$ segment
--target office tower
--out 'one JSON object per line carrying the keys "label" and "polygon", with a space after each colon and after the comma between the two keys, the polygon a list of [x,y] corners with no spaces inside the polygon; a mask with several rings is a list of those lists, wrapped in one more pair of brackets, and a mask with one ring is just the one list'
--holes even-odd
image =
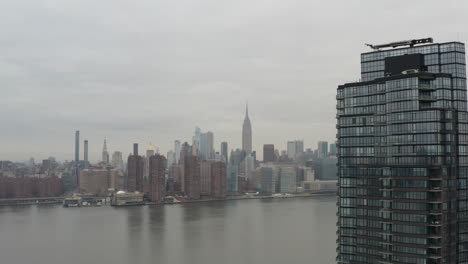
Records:
{"label": "office tower", "polygon": [[244,159],[245,168],[244,173],[245,171],[245,176],[250,182],[252,179],[252,173],[254,169],[254,159],[250,154]]}
{"label": "office tower", "polygon": [[468,202],[467,189],[468,173],[467,140],[468,114],[466,110],[466,77],[464,44],[457,42],[431,44],[433,39],[423,39],[371,46],[376,50],[361,55],[361,82],[349,83],[339,86],[337,90],[338,166],[339,187],[338,212],[338,263],[468,263]]}
{"label": "office tower", "polygon": [[85,165],[86,167],[89,162],[88,157],[88,140],[84,140],[84,159]]}
{"label": "office tower", "polygon": [[266,162],[272,162],[276,161],[274,146],[273,144],[264,144],[263,149],[263,161]]}
{"label": "office tower", "polygon": [[324,141],[319,141],[318,144],[318,153],[317,151],[318,158],[322,158],[327,157],[328,153],[328,142]]}
{"label": "office tower", "polygon": [[238,190],[238,166],[232,165],[228,165],[227,168],[227,192],[230,194],[237,194]]}
{"label": "office tower", "polygon": [[226,192],[227,188],[226,183],[227,180],[226,175],[226,164],[223,162],[218,162],[213,162],[211,165],[211,182],[210,180],[211,186],[211,193],[212,197],[222,199],[226,197]]}
{"label": "office tower", "polygon": [[122,152],[118,151],[114,151],[113,156],[112,154],[111,166],[118,170],[123,172],[124,171],[124,167],[122,155]]}
{"label": "office tower", "polygon": [[252,132],[251,123],[248,114],[248,105],[246,105],[246,109],[245,116],[243,124],[242,133],[242,152],[243,150],[246,154],[250,154],[252,151]]}
{"label": "office tower", "polygon": [[260,193],[264,195],[270,195],[274,193],[274,184],[273,169],[269,167],[262,167],[261,169],[260,167],[261,175],[261,179],[260,181],[261,189]]}
{"label": "office tower", "polygon": [[202,139],[202,135],[201,130],[198,126],[195,128],[195,132],[193,137],[192,138],[192,155],[197,156],[200,154],[200,152],[199,154]]}
{"label": "office tower", "polygon": [[75,133],[75,162],[78,163],[79,159],[79,142],[80,132],[78,129]]}
{"label": "office tower", "polygon": [[106,139],[104,139],[103,149],[102,154],[102,162],[105,164],[109,164],[109,154],[107,150],[107,148]]}
{"label": "office tower", "polygon": [[149,158],[155,154],[155,147],[150,143],[147,148],[146,152],[146,156],[143,157],[144,163],[144,168],[143,175],[144,179],[148,179],[149,177],[150,169]]}
{"label": "office tower", "polygon": [[186,196],[190,199],[200,199],[200,163],[198,157],[194,156],[185,156],[184,159],[185,160],[184,165],[184,188]]}
{"label": "office tower", "polygon": [[280,192],[283,193],[295,193],[297,189],[296,186],[296,168],[293,166],[281,166],[279,171],[280,175],[279,174],[280,184]]}
{"label": "office tower", "polygon": [[311,162],[313,168],[315,172],[315,178],[318,180],[336,180],[337,178],[337,165],[338,159],[334,156],[329,156],[331,157],[326,157],[321,159],[315,160]]}
{"label": "office tower", "polygon": [[149,156],[149,171],[150,193],[150,197],[151,201],[156,202],[162,202],[165,196],[166,186],[165,178],[166,164],[166,160],[164,156],[157,154]]}
{"label": "office tower", "polygon": [[201,193],[203,195],[210,195],[211,193],[211,177],[212,179],[211,170],[211,166],[213,162],[211,161],[201,161],[200,164],[200,169]]}
{"label": "office tower", "polygon": [[291,160],[295,160],[296,152],[296,145],[295,141],[288,141],[287,144],[287,157]]}
{"label": "office tower", "polygon": [[138,143],[134,143],[133,146],[133,155],[137,156],[138,154]]}
{"label": "office tower", "polygon": [[330,150],[329,151],[329,155],[334,156],[336,156],[337,152],[336,154],[336,145],[337,144],[333,143],[329,145]]}
{"label": "office tower", "polygon": [[184,179],[183,174],[184,166],[179,164],[172,164],[169,168],[168,177],[174,184],[173,191],[176,192],[182,192],[185,190],[183,189]]}
{"label": "office tower", "polygon": [[179,140],[175,140],[174,145],[174,150],[176,158],[176,163],[179,163],[181,150],[181,142]]}
{"label": "office tower", "polygon": [[223,160],[226,164],[228,161],[228,143],[226,142],[221,142],[221,155],[223,158]]}
{"label": "office tower", "polygon": [[182,144],[180,154],[179,164],[181,164],[183,165],[185,161],[185,157],[190,156],[192,156],[191,149],[190,145],[186,142]]}
{"label": "office tower", "polygon": [[176,156],[174,151],[171,150],[167,152],[167,167],[170,167],[171,165],[176,163]]}
{"label": "office tower", "polygon": [[133,155],[129,155],[128,159],[127,170],[127,189],[129,192],[133,192],[137,191],[139,192],[143,192],[143,172],[144,164],[143,157],[139,156],[138,153],[138,144],[135,143],[133,147],[134,147],[134,151]]}
{"label": "office tower", "polygon": [[234,150],[236,151],[232,150],[230,156],[230,164],[235,166],[239,166],[243,158],[242,157],[242,151],[239,149]]}
{"label": "office tower", "polygon": [[199,144],[200,150],[199,155],[202,161],[203,160],[207,160],[214,159],[214,137],[213,133],[209,131],[210,132],[202,133],[200,135],[200,146]]}

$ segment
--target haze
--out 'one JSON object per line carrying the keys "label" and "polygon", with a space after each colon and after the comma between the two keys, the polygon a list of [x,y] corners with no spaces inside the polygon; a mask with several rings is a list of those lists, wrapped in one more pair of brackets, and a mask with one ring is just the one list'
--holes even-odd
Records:
{"label": "haze", "polygon": [[330,1],[292,0],[234,1],[221,0],[127,1],[105,0],[97,1],[8,1],[0,2],[0,114],[0,159],[25,160],[32,156],[38,159],[54,156],[59,159],[73,159],[74,131],[81,130],[81,140],[88,139],[90,143],[90,159],[99,160],[103,139],[107,138],[109,151],[119,150],[126,154],[130,152],[134,142],[142,143],[144,149],[150,141],[164,154],[173,147],[174,140],[190,141],[195,127],[214,132],[216,150],[221,141],[229,141],[229,149],[240,147],[242,123],[247,100],[253,131],[253,146],[260,154],[263,143],[271,143],[284,150],[287,140],[304,139],[306,147],[316,148],[317,140],[335,141],[335,95],[337,84],[359,80],[359,53],[370,51],[363,43],[378,43],[415,38],[433,37],[436,42],[456,40],[468,43],[468,1],[442,1]]}

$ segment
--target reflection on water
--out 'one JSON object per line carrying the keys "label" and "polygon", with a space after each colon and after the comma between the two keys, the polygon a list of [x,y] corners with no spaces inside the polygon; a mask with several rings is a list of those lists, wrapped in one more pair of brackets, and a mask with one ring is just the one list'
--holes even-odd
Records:
{"label": "reflection on water", "polygon": [[69,263],[73,264],[90,263],[110,264],[139,263],[224,263],[228,264],[241,263],[334,263],[335,252],[336,208],[334,197],[314,197],[316,198],[234,201],[182,204],[176,205],[115,208],[109,207],[83,208],[64,208],[59,205],[0,207],[0,243],[1,263],[21,264],[25,263],[50,264]]}

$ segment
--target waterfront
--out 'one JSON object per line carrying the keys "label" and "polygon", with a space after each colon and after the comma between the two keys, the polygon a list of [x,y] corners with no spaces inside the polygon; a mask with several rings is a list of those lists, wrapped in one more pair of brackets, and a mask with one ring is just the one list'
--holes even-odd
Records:
{"label": "waterfront", "polygon": [[305,198],[225,201],[205,203],[195,203],[164,206],[159,205],[151,206],[116,208],[109,207],[81,208],[63,208],[59,205],[51,205],[0,207],[0,253],[3,263],[15,264],[26,263],[48,264],[69,263],[100,263],[104,264],[137,263],[302,263],[317,263],[321,264],[334,263],[336,234],[336,208],[334,196],[318,196]]}

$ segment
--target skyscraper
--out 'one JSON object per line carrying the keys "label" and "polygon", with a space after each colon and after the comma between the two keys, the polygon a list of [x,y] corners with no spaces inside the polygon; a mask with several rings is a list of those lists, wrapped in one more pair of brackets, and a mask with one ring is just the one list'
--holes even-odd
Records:
{"label": "skyscraper", "polygon": [[84,140],[84,159],[85,165],[86,167],[89,162],[88,157],[88,140]]}
{"label": "skyscraper", "polygon": [[206,195],[210,195],[211,193],[211,166],[213,162],[211,161],[201,161],[200,164],[200,179],[201,191],[200,189],[201,194]]}
{"label": "skyscraper", "polygon": [[250,154],[252,151],[252,132],[251,123],[248,114],[248,105],[246,105],[246,109],[245,116],[243,124],[242,133],[242,149],[246,154]]}
{"label": "skyscraper", "polygon": [[263,161],[266,162],[272,162],[276,161],[276,157],[275,153],[274,146],[273,144],[265,144],[263,147]]}
{"label": "skyscraper", "polygon": [[322,158],[327,157],[328,153],[328,142],[324,141],[319,141],[318,144],[318,150],[317,154],[318,158]]}
{"label": "skyscraper", "polygon": [[78,163],[79,159],[79,144],[80,140],[79,139],[80,135],[80,131],[78,129],[75,133],[75,162]]}
{"label": "skyscraper", "polygon": [[221,142],[221,154],[225,163],[228,163],[228,143],[226,142]]}
{"label": "skyscraper", "polygon": [[211,164],[211,182],[210,180],[211,186],[211,195],[216,198],[225,198],[226,196],[226,187],[227,189],[226,183],[227,179],[226,174],[226,163],[222,162],[215,162]]}
{"label": "skyscraper", "polygon": [[331,156],[335,156],[336,154],[336,145],[337,144],[333,143],[329,145],[329,153]]}
{"label": "skyscraper", "polygon": [[165,196],[166,184],[165,179],[166,163],[166,159],[161,155],[157,154],[149,156],[149,171],[150,193],[150,197],[151,201],[156,202],[162,202]]}
{"label": "skyscraper", "polygon": [[103,149],[102,154],[102,162],[105,164],[109,164],[109,154],[107,150],[107,148],[106,139],[104,139]]}
{"label": "skyscraper", "polygon": [[194,156],[185,156],[184,159],[185,160],[184,165],[184,180],[185,182],[184,187],[185,193],[189,199],[200,199],[200,163],[198,157]]}
{"label": "skyscraper", "polygon": [[230,194],[237,194],[238,192],[238,166],[232,165],[228,165],[227,168],[227,192]]}
{"label": "skyscraper", "polygon": [[180,140],[175,140],[174,143],[174,150],[176,159],[176,163],[179,163],[181,150],[181,144]]}
{"label": "skyscraper", "polygon": [[200,134],[199,149],[200,150],[199,155],[202,160],[207,160],[214,159],[214,136],[212,132],[208,131],[208,132]]}
{"label": "skyscraper", "polygon": [[144,164],[143,157],[139,156],[138,153],[138,144],[134,143],[134,153],[128,157],[127,172],[127,189],[129,192],[133,192],[137,191],[139,192],[143,192],[143,172]]}
{"label": "skyscraper", "polygon": [[123,172],[124,171],[124,167],[122,155],[122,152],[118,151],[114,151],[112,158],[111,165],[115,168]]}
{"label": "skyscraper", "polygon": [[288,141],[287,144],[287,157],[291,160],[295,160],[296,148],[296,146],[295,141]]}
{"label": "skyscraper", "polygon": [[[464,44],[457,42],[431,44],[433,39],[423,39],[372,46],[376,51],[361,54],[361,82],[342,84],[337,89],[338,166],[339,188],[337,263],[468,263],[468,184],[468,159],[467,155],[468,131],[468,114],[466,110],[466,77]],[[417,43],[429,43],[418,47]]]}

